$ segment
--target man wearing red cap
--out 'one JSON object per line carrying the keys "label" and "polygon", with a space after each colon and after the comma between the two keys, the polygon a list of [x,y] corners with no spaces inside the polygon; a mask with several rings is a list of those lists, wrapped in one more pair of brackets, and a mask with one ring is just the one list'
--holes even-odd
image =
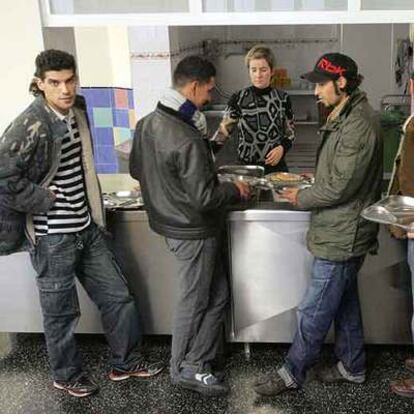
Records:
{"label": "man wearing red cap", "polygon": [[332,109],[326,123],[320,130],[321,140],[318,151],[314,185],[306,189],[286,189],[283,194],[292,204],[312,212],[310,226],[307,237],[308,247],[314,257],[309,287],[298,309],[298,321],[297,332],[283,365],[274,376],[268,376],[257,381],[254,388],[258,394],[268,396],[300,388],[304,383],[308,369],[317,362],[324,340],[333,321],[335,325],[335,344],[336,364],[319,372],[319,378],[326,382],[346,382],[359,384],[365,381],[365,358],[360,307],[358,295],[357,276],[367,253],[376,251],[378,226],[363,219],[360,214],[363,209],[378,200],[381,193],[382,171],[382,144],[373,112],[365,94],[358,89],[363,77],[358,74],[357,64],[348,56],[337,53],[330,53],[322,56],[317,62],[313,70],[301,77],[315,84],[315,94],[323,105]]}

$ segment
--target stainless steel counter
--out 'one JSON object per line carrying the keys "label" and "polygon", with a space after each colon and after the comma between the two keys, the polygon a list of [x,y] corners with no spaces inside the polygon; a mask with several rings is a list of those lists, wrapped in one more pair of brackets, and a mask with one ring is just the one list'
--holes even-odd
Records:
{"label": "stainless steel counter", "polygon": [[[295,210],[282,204],[276,207],[270,203],[261,205],[260,209],[230,212],[228,219],[232,292],[233,292],[232,320],[229,340],[239,342],[289,342],[295,330],[296,319],[295,309],[305,290],[312,259],[305,246],[305,234],[308,227],[309,213]],[[115,252],[137,298],[145,333],[150,334],[170,334],[176,284],[177,266],[162,237],[150,230],[145,211],[113,211],[108,214],[108,226],[114,237],[112,242]],[[366,341],[370,343],[411,343],[410,333],[411,297],[409,286],[409,275],[405,260],[404,243],[392,239],[383,227],[380,234],[380,251],[378,256],[367,257],[359,279]],[[26,253],[0,257],[0,314],[0,332],[37,332],[42,330],[35,275]],[[99,315],[94,306],[80,287],[80,301],[82,316],[78,332],[102,332]]]}
{"label": "stainless steel counter", "polygon": [[[305,291],[313,258],[306,249],[305,238],[310,216],[309,212],[295,211],[288,206],[278,205],[279,210],[249,210],[232,212],[229,216],[228,223],[230,247],[231,279],[233,298],[231,334],[231,340],[238,342],[291,342],[296,329],[296,308]],[[411,295],[409,287],[409,273],[406,263],[405,243],[391,238],[383,225],[379,234],[380,248],[377,256],[368,256],[360,273],[359,286],[366,343],[411,343],[410,327],[411,307]]]}

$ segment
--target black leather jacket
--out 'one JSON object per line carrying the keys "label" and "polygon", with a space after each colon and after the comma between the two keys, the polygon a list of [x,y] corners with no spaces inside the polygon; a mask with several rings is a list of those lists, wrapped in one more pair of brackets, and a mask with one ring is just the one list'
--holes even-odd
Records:
{"label": "black leather jacket", "polygon": [[217,234],[226,205],[239,201],[239,191],[233,183],[218,183],[213,161],[208,145],[196,128],[186,122],[175,111],[159,108],[139,121],[136,128],[130,160],[130,172],[132,177],[140,181],[144,202],[149,218],[150,227],[156,232],[166,237],[181,239],[197,239],[210,237]]}

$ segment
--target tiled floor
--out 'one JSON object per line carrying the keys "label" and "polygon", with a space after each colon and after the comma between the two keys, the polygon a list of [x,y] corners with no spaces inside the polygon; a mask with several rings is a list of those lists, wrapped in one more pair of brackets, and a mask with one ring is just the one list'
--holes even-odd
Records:
{"label": "tiled floor", "polygon": [[[286,345],[269,344],[252,345],[252,359],[246,362],[241,344],[228,345],[226,373],[231,390],[229,397],[209,399],[171,385],[167,371],[151,381],[130,380],[120,383],[114,383],[108,380],[106,375],[109,352],[102,335],[82,335],[78,337],[85,364],[101,387],[98,394],[84,399],[76,399],[52,388],[48,371],[45,345],[42,335],[19,334],[17,338],[17,345],[11,354],[0,361],[0,414],[37,414],[78,413],[109,414],[115,413],[158,414],[263,414],[330,413],[409,414],[414,413],[414,400],[398,397],[389,392],[389,380],[408,375],[403,368],[403,360],[410,355],[411,347],[369,346],[368,351],[369,376],[365,385],[325,385],[312,378],[312,372],[303,390],[276,398],[266,399],[257,398],[252,390],[252,383],[257,376],[268,371],[275,371],[287,349]],[[146,347],[151,354],[167,361],[169,357],[169,337],[151,337],[146,339]],[[322,356],[323,364],[330,363],[332,347],[327,345]]]}

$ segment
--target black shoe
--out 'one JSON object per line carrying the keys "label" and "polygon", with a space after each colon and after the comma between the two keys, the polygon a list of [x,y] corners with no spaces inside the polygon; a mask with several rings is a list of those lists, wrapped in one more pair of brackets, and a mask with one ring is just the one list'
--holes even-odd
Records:
{"label": "black shoe", "polygon": [[198,392],[203,395],[210,396],[221,396],[229,394],[229,388],[213,374],[208,372],[196,373],[188,372],[184,369],[180,374],[179,378],[176,380],[176,384],[183,388]]}
{"label": "black shoe", "polygon": [[109,378],[113,381],[120,381],[125,380],[132,377],[142,378],[149,378],[159,374],[163,370],[165,366],[162,362],[154,362],[150,363],[144,360],[145,359],[141,359],[133,365],[130,369],[124,370],[117,368],[113,368],[109,374]]}
{"label": "black shoe", "polygon": [[366,379],[358,378],[353,379],[348,377],[343,376],[336,365],[334,366],[322,369],[317,372],[317,377],[321,382],[330,383],[343,383],[362,384]]}
{"label": "black shoe", "polygon": [[69,394],[75,397],[85,397],[90,395],[97,391],[99,387],[90,379],[84,374],[79,376],[79,377],[72,381],[67,382],[56,380],[53,382],[53,386],[58,389],[66,391]]}
{"label": "black shoe", "polygon": [[287,386],[282,378],[278,374],[274,377],[267,376],[263,378],[256,381],[253,387],[256,393],[262,396],[275,396],[283,393],[289,391],[296,390],[297,388]]}

